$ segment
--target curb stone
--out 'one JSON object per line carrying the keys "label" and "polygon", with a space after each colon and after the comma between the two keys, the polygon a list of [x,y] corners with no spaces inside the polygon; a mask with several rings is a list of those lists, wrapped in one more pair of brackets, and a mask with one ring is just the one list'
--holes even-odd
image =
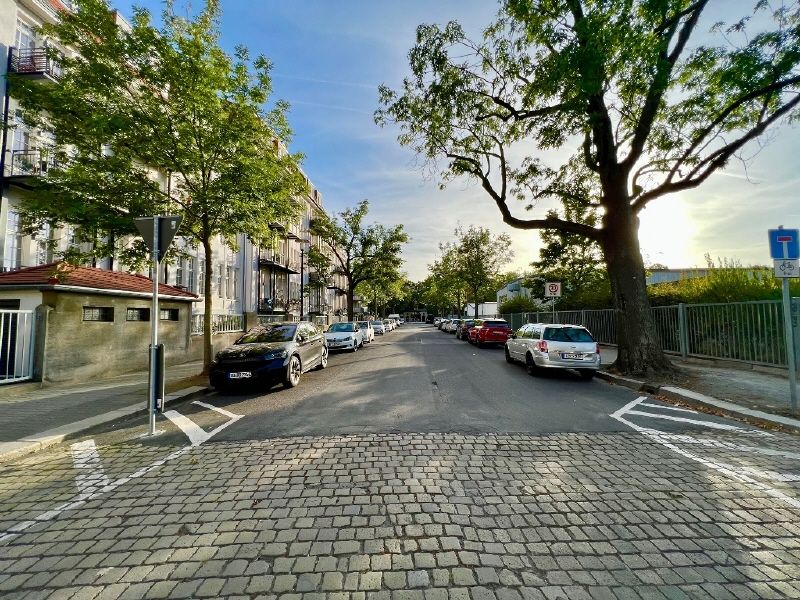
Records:
{"label": "curb stone", "polygon": [[597,377],[614,384],[623,386],[636,391],[659,395],[668,399],[678,401],[691,406],[713,410],[727,416],[746,421],[757,426],[777,426],[796,433],[800,433],[800,420],[751,409],[736,404],[680,387],[652,384],[639,380],[619,376],[602,370],[597,372]]}
{"label": "curb stone", "polygon": [[[44,432],[29,435],[22,439],[10,442],[0,442],[0,462],[36,452],[81,434],[100,425],[106,425],[141,415],[147,414],[147,408],[142,406],[142,401],[134,405],[114,410],[92,417],[57,427]],[[186,402],[193,399],[204,396],[212,392],[211,387],[193,386],[166,395],[164,404],[171,405]]]}

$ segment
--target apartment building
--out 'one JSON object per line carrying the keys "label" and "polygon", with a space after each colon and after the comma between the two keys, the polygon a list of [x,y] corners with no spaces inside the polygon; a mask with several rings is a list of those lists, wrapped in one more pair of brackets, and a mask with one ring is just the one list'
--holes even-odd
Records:
{"label": "apartment building", "polygon": [[[52,141],[43,133],[27,129],[18,116],[18,107],[6,77],[8,71],[57,85],[60,77],[59,65],[47,57],[46,46],[53,42],[37,37],[36,28],[46,22],[53,22],[62,10],[72,10],[69,0],[0,0],[0,47],[7,51],[7,60],[0,60],[0,74],[3,102],[3,134],[0,156],[0,270],[4,271],[47,264],[75,243],[75,229],[69,226],[57,229],[44,228],[34,235],[23,235],[19,209],[28,194],[35,193],[32,183],[38,177],[43,177],[52,166]],[[309,181],[309,195],[303,199],[304,211],[299,223],[274,223],[275,242],[268,247],[256,247],[245,235],[239,235],[233,245],[218,237],[212,244],[212,298],[193,304],[193,317],[198,325],[206,302],[211,300],[215,314],[281,315],[290,319],[319,315],[332,317],[346,313],[346,300],[341,286],[324,289],[308,288],[310,280],[306,259],[310,245],[321,244],[308,233],[310,221],[315,211],[323,210],[321,194]],[[181,252],[175,261],[163,264],[162,281],[203,296],[206,258],[202,249],[179,237],[173,242]],[[116,270],[127,270],[114,256],[97,260],[92,266]],[[127,26],[123,19],[116,15],[121,27]]]}

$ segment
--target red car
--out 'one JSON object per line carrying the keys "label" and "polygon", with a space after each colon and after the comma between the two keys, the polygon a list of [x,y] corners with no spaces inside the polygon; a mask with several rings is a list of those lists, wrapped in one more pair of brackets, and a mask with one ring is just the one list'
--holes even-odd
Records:
{"label": "red car", "polygon": [[469,338],[469,342],[475,344],[479,347],[488,344],[504,344],[508,340],[512,333],[511,327],[504,319],[486,319],[481,321],[476,321],[476,324],[468,332]]}

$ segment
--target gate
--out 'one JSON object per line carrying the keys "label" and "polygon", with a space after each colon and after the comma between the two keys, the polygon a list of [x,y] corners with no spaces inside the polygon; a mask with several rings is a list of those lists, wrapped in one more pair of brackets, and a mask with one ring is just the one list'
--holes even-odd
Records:
{"label": "gate", "polygon": [[28,310],[0,310],[0,384],[32,379],[33,365],[33,333],[34,311]]}

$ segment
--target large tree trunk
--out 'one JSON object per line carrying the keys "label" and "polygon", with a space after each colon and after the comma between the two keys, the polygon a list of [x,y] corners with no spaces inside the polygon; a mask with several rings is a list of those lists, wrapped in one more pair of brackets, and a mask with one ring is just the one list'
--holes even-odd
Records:
{"label": "large tree trunk", "polygon": [[348,321],[355,321],[354,306],[354,287],[351,281],[348,278],[348,288],[346,294]]}
{"label": "large tree trunk", "polygon": [[209,238],[205,237],[202,243],[205,256],[204,269],[205,273],[204,282],[204,316],[203,321],[204,325],[203,334],[203,374],[208,374],[213,357],[212,333],[212,304],[213,300],[212,291],[212,280],[213,274],[212,253],[211,244]]}
{"label": "large tree trunk", "polygon": [[613,367],[623,374],[644,375],[662,374],[672,370],[672,365],[663,352],[652,316],[646,290],[645,272],[638,240],[638,219],[631,211],[628,202],[621,202],[620,206],[607,211],[604,217],[604,238],[601,242],[611,283],[612,296],[616,317],[618,355]]}

